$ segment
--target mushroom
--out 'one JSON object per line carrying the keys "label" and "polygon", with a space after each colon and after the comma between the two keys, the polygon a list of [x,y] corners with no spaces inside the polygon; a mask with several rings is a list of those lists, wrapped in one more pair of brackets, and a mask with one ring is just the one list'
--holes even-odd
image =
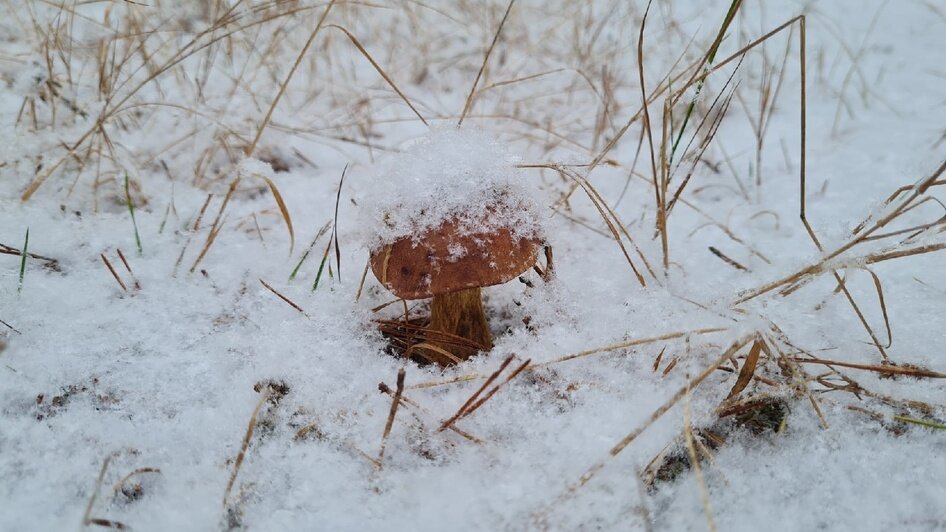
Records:
{"label": "mushroom", "polygon": [[[476,219],[454,215],[417,235],[404,236],[372,250],[370,260],[372,271],[380,282],[398,297],[407,300],[432,298],[430,321],[426,343],[435,347],[426,351],[429,357],[445,365],[467,359],[481,349],[488,352],[492,347],[492,339],[481,297],[481,288],[504,283],[517,277],[535,264],[541,241],[534,236],[522,236],[506,223],[507,218],[498,212],[509,208],[500,200],[496,204],[487,206]],[[452,336],[464,339],[466,345],[448,341]]]}
{"label": "mushroom", "polygon": [[[480,289],[512,280],[535,264],[539,247],[544,240],[544,220],[533,191],[523,186],[518,157],[509,150],[509,145],[489,133],[472,128],[432,127],[426,134],[379,161],[359,202],[361,234],[370,252],[370,265],[377,279],[400,299],[409,300],[432,298],[430,321],[423,332],[412,336],[408,353],[442,365],[455,364],[493,346]],[[416,327],[405,323],[404,330],[416,331]]]}

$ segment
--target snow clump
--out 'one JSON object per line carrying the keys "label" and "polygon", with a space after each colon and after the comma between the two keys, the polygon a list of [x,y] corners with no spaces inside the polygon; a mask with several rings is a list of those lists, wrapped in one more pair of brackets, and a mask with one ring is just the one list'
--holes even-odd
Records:
{"label": "snow clump", "polygon": [[410,235],[418,236],[450,219],[458,219],[462,232],[485,233],[501,227],[509,228],[515,237],[528,238],[542,234],[538,204],[522,184],[522,171],[515,166],[521,161],[497,138],[481,130],[445,126],[431,128],[426,135],[414,141],[402,152],[391,155],[376,165],[371,182],[359,200],[361,230],[366,244],[373,249]]}

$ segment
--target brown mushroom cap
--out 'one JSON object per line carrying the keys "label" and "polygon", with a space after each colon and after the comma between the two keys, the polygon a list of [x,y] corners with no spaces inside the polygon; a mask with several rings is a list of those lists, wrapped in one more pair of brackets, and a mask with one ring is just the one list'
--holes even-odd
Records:
{"label": "brown mushroom cap", "polygon": [[379,281],[398,297],[409,300],[428,298],[440,294],[504,283],[516,277],[535,264],[541,241],[535,238],[518,237],[507,227],[488,230],[467,230],[455,216],[417,237],[405,236],[372,251],[370,261],[372,270]]}

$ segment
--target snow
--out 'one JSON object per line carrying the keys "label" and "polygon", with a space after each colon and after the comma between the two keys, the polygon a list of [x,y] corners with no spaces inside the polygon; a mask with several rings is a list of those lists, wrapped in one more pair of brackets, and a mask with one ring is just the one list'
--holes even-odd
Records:
{"label": "snow", "polygon": [[[433,128],[424,136],[413,141],[400,152],[389,155],[368,171],[362,180],[368,185],[359,205],[359,224],[367,244],[372,249],[407,236],[418,236],[450,219],[458,219],[461,232],[473,234],[490,232],[498,228],[510,228],[514,238],[532,238],[540,235],[542,223],[547,217],[540,215],[535,191],[531,192],[524,184],[524,172],[515,166],[521,161],[497,138],[474,127],[458,128],[454,125],[441,125]],[[463,250],[450,251],[460,257]]]}
{"label": "snow", "polygon": [[245,178],[260,177],[270,180],[274,178],[274,172],[271,164],[254,158],[249,157],[241,160],[238,165],[237,170],[237,174],[241,179]]}
{"label": "snow", "polygon": [[[459,115],[506,3],[337,3],[326,21],[350,29],[432,126],[426,128],[346,38],[327,27],[304,58],[251,158],[244,154],[325,4],[242,2],[236,19],[245,29],[195,53],[118,105],[124,96],[206,27],[218,7],[186,9],[156,0],[145,7],[134,3],[78,3],[72,13],[43,2],[4,2],[0,14],[0,243],[20,250],[29,227],[29,251],[57,261],[29,258],[20,283],[20,255],[0,256],[0,530],[80,529],[93,494],[89,517],[120,522],[136,530],[318,529],[339,530],[673,530],[707,528],[699,481],[690,468],[646,488],[637,479],[659,453],[686,457],[684,402],[694,431],[719,430],[727,440],[700,463],[713,521],[719,530],[933,530],[946,528],[946,432],[902,420],[946,421],[943,379],[882,378],[870,371],[838,368],[863,388],[857,395],[799,379],[763,353],[756,373],[779,385],[752,382],[742,395],[778,398],[790,411],[779,431],[737,428],[717,413],[738,372],[715,371],[653,423],[652,416],[734,343],[764,332],[771,347],[848,363],[878,365],[882,357],[827,270],[784,297],[777,290],[736,305],[739,295],[802,270],[848,241],[858,222],[883,218],[891,192],[929,176],[944,160],[946,12],[934,2],[745,3],[720,51],[721,58],[794,15],[807,13],[807,216],[825,251],[817,249],[798,220],[798,35],[779,34],[740,65],[738,95],[669,220],[669,266],[664,274],[646,142],[634,167],[641,122],[635,122],[597,169],[585,168],[637,110],[641,99],[635,51],[644,2],[517,1],[479,84],[477,99],[460,129]],[[476,225],[498,189],[509,198],[502,222],[525,235],[541,233],[554,249],[554,278],[546,283],[536,274],[483,291],[496,347],[454,369],[423,367],[392,357],[374,319],[398,319],[404,310],[370,274],[359,286],[369,248],[459,216]],[[945,372],[945,250],[871,264],[867,257],[882,250],[943,245],[942,223],[902,243],[912,232],[856,246],[831,261],[893,362]],[[645,29],[645,76],[651,91],[690,43],[689,61],[707,49],[729,2],[654,2]],[[623,242],[647,284],[641,286],[589,196],[579,189],[558,213],[551,208],[574,184],[543,163],[565,164],[592,183],[657,273],[651,276],[629,240]],[[456,426],[481,442],[439,428],[484,381],[459,377],[491,374],[511,354],[540,365],[509,382]],[[784,77],[757,168],[754,128],[764,74]],[[379,468],[375,466],[392,401],[378,383],[393,387],[400,368],[406,369],[406,387]],[[944,209],[930,199],[878,233],[935,223]],[[223,499],[252,416],[270,382],[282,393],[262,405],[227,503]],[[118,98],[103,96],[99,60],[128,60],[112,83]],[[60,96],[50,99],[45,34],[75,45],[49,57]],[[129,14],[145,28],[161,25],[138,50],[110,37],[148,34],[127,26]],[[293,220],[295,249],[270,188],[260,175],[277,186]],[[722,90],[727,70],[707,81],[699,112]],[[105,110],[108,140],[95,134],[68,153]],[[20,199],[28,184],[64,159],[27,202]],[[877,287],[865,264],[880,278],[892,336],[890,347]],[[139,253],[124,186],[126,174],[142,247]],[[650,108],[658,145],[662,98]],[[818,364],[799,364],[812,378],[829,372]],[[614,445],[639,430],[639,435],[615,457]],[[596,463],[604,465],[580,488],[575,485]],[[739,270],[706,249],[711,246],[747,270]],[[428,312],[423,302],[411,306],[413,317]],[[927,195],[946,202],[942,186]],[[303,309],[291,307],[260,280]]]}

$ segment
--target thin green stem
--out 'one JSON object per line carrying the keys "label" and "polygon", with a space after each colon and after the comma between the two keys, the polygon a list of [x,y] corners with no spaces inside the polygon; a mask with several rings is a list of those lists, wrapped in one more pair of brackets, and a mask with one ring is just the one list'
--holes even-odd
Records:
{"label": "thin green stem", "polygon": [[133,225],[137,250],[139,255],[141,255],[143,251],[142,245],[136,221],[133,202],[130,195],[129,178],[126,172],[124,182],[124,187],[127,205]]}
{"label": "thin green stem", "polygon": [[27,227],[25,237],[25,239],[21,255],[21,261],[19,274],[18,289],[18,293],[20,293],[22,289],[24,280],[27,258],[28,254],[29,232],[29,227]]}

